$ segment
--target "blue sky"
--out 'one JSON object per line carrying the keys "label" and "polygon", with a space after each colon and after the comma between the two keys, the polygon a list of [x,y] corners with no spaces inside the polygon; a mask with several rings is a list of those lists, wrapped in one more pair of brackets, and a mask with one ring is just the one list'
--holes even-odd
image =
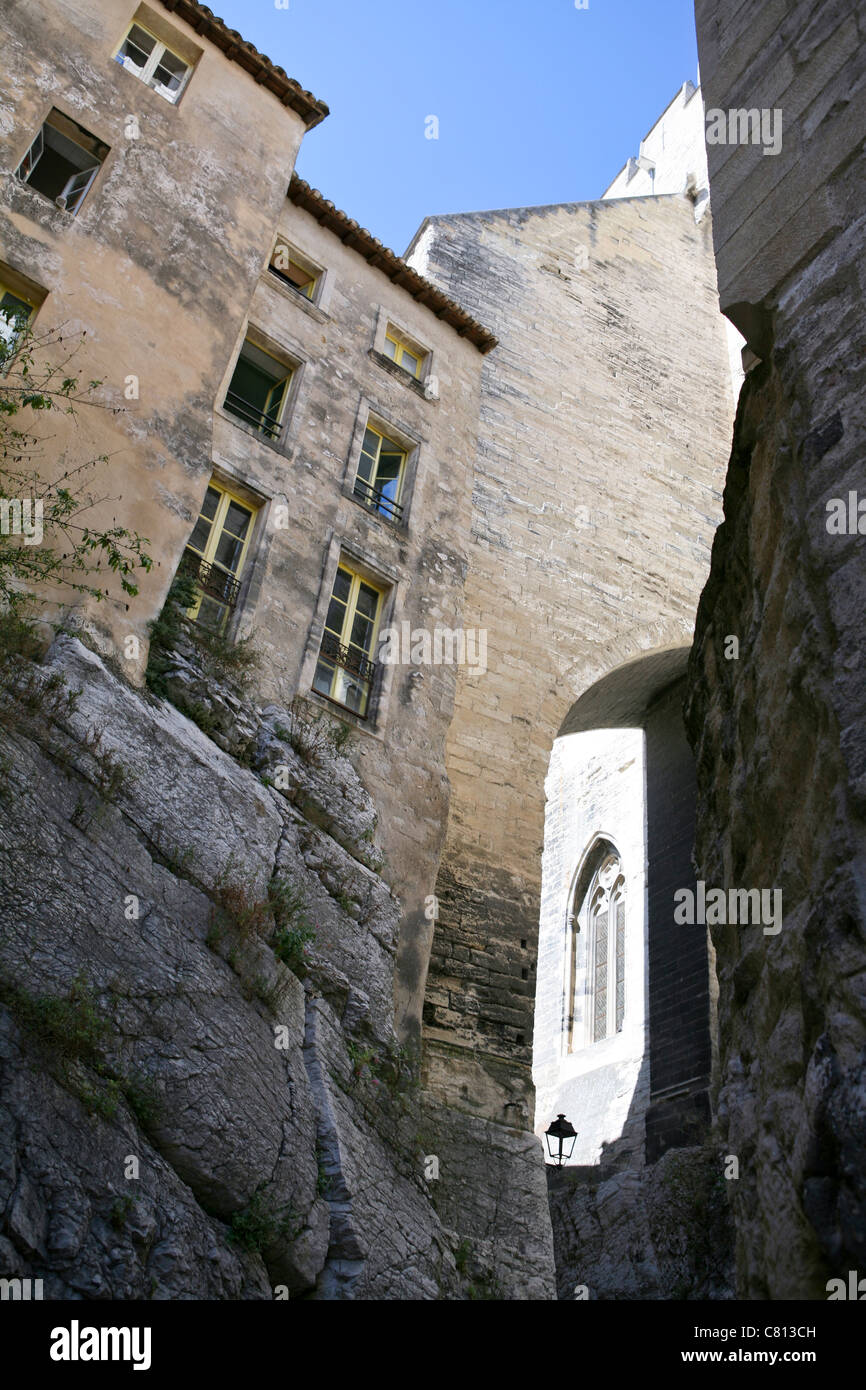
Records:
{"label": "blue sky", "polygon": [[[296,171],[400,254],[426,214],[597,199],[686,78],[696,80],[697,58],[692,0],[589,0],[589,9],[577,9],[574,0],[290,0],[287,9],[277,9],[274,0],[210,0],[217,14],[332,108],[328,120],[305,136]],[[425,139],[426,117],[438,117],[439,139]]]}

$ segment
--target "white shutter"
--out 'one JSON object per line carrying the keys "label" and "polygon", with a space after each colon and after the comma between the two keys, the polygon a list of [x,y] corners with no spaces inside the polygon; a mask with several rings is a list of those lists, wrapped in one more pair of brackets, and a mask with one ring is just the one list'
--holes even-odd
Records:
{"label": "white shutter", "polygon": [[66,209],[74,214],[77,210],[97,173],[100,166],[98,163],[91,167],[77,172],[68,179],[58,199],[64,199]]}
{"label": "white shutter", "polygon": [[27,181],[42,155],[44,148],[44,135],[41,127],[28,151],[22,160],[16,172],[18,177],[23,181]]}

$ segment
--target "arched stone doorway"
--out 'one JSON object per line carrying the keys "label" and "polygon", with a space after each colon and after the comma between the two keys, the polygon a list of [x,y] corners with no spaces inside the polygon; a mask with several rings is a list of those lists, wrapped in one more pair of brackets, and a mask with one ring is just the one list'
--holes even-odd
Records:
{"label": "arched stone doorway", "polygon": [[655,1161],[667,1148],[694,1143],[708,1122],[711,1061],[711,966],[705,929],[677,927],[673,919],[674,891],[695,886],[692,859],[696,791],[694,767],[683,724],[682,705],[687,647],[659,651],[623,665],[591,687],[569,711],[551,756],[545,836],[533,1072],[537,1090],[536,1130],[540,1133],[559,1110],[569,1114],[579,1131],[573,1162],[588,1165],[613,1156],[638,1166]]}

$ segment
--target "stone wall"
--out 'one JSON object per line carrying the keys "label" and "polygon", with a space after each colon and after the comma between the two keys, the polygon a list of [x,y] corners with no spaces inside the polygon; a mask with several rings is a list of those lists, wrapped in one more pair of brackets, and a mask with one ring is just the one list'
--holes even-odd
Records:
{"label": "stone wall", "polygon": [[[640,729],[606,729],[571,735],[555,742],[546,785],[547,798],[538,952],[533,1077],[536,1090],[536,1131],[541,1134],[560,1111],[567,1114],[579,1132],[571,1161],[587,1167],[599,1161],[603,1148],[629,1149],[638,1165],[643,1162],[645,1112],[648,1101],[648,1069],[644,1064],[647,1043],[646,834],[644,735]],[[589,1033],[587,963],[578,936],[587,937],[585,922],[575,936],[574,919],[578,878],[594,842],[604,836],[617,850],[626,879],[625,1012],[622,1031],[593,1044]]]}
{"label": "stone wall", "polygon": [[[748,1298],[824,1298],[827,1277],[866,1265],[866,1210],[862,1158],[866,1136],[866,1007],[863,990],[866,947],[862,901],[866,758],[861,598],[866,581],[861,535],[828,532],[828,502],[861,488],[864,439],[864,134],[866,130],[866,16],[861,5],[749,2],[736,8],[697,0],[698,36],[707,107],[781,108],[784,119],[783,153],[772,159],[751,145],[709,147],[721,302],[763,362],[746,377],[725,494],[725,518],[714,547],[711,575],[700,605],[690,676],[689,726],[698,772],[697,860],[701,878],[718,885],[782,890],[784,921],[779,935],[765,935],[759,927],[713,929],[719,976],[720,1068],[717,1113],[726,1149],[740,1159],[740,1178],[732,1184],[739,1293]],[[730,635],[739,639],[738,659],[731,659]]]}
{"label": "stone wall", "polygon": [[605,675],[644,653],[687,645],[718,512],[722,462],[728,453],[732,412],[724,325],[718,312],[708,218],[696,225],[691,201],[675,195],[432,218],[414,243],[413,264],[460,298],[500,338],[500,346],[485,360],[464,622],[488,631],[488,672],[481,680],[461,672],[446,757],[453,798],[439,884],[440,916],[433,945],[424,1022],[429,1085],[476,1113],[531,1125],[530,1073],[533,991],[522,972],[531,965],[537,929],[544,808],[543,787],[553,742],[573,703]]}
{"label": "stone wall", "polygon": [[[34,325],[38,334],[65,325],[88,336],[77,359],[84,378],[104,381],[99,397],[112,411],[81,406],[75,427],[58,426],[60,454],[69,464],[106,454],[112,459],[89,480],[108,500],[117,522],[148,538],[153,570],[142,575],[135,602],[80,603],[68,590],[55,595],[78,610],[73,621],[102,629],[128,679],[140,681],[147,650],[150,621],[158,614],[212,479],[245,501],[255,514],[229,639],[255,634],[261,698],[289,704],[297,692],[357,730],[356,763],[379,813],[388,876],[405,904],[395,981],[400,1034],[417,1042],[431,930],[424,906],[433,889],[447,820],[449,788],[444,765],[445,734],[453,713],[457,667],[451,662],[378,666],[368,719],[325,702],[311,688],[338,561],[357,569],[382,589],[381,626],[428,632],[460,629],[470,527],[471,460],[475,458],[482,354],[472,336],[461,336],[420,287],[397,282],[382,267],[384,248],[370,250],[359,230],[341,236],[287,195],[300,136],[327,110],[307,94],[305,118],[222,52],[213,35],[221,23],[184,5],[169,18],[149,17],[168,41],[194,49],[196,65],[177,105],[172,105],[113,60],[130,15],[116,0],[102,0],[92,17],[78,6],[14,6],[5,15],[4,63],[9,67],[9,118],[0,132],[0,217],[6,258],[45,293]],[[13,175],[48,108],[54,102],[111,146],[103,168],[74,219]],[[246,336],[293,369],[290,395],[273,439],[224,408],[237,359]],[[352,492],[368,416],[407,448],[402,518],[393,522],[362,505]],[[321,270],[315,303],[288,288],[268,268],[277,235]],[[383,352],[389,323],[427,350],[425,375],[435,377],[435,390],[402,371]],[[109,503],[87,514],[88,524],[104,519]],[[139,638],[139,657],[130,656],[123,638]],[[136,397],[128,398],[125,383],[134,377]]]}
{"label": "stone wall", "polygon": [[[700,200],[695,213],[699,216],[706,212],[709,192],[703,106],[700,90],[688,80],[640,142],[638,156],[632,156],[603,193],[604,199],[682,193],[691,181]],[[640,166],[637,160],[641,157],[653,165],[652,169]]]}
{"label": "stone wall", "polygon": [[683,723],[684,682],[678,681],[652,704],[646,716],[647,808],[647,900],[649,924],[649,1048],[651,1083],[651,1104],[646,1123],[647,1163],[653,1163],[667,1148],[701,1141],[709,1121],[708,1090],[711,1066],[710,968],[705,927],[682,927],[673,920],[674,895],[681,889],[695,891],[693,852],[696,792],[694,762],[689,749]]}
{"label": "stone wall", "polygon": [[[210,470],[214,401],[271,242],[306,121],[175,13],[161,21],[197,61],[178,105],[172,105],[113,59],[136,8],[122,0],[103,0],[96,6],[16,0],[3,10],[4,117],[0,129],[0,223],[4,264],[27,279],[40,303],[37,332],[62,331],[70,347],[85,332],[87,343],[73,360],[72,372],[103,383],[94,399],[111,409],[81,408],[75,425],[58,414],[51,445],[68,466],[106,455],[112,460],[86,477],[91,493],[106,500],[87,514],[88,524],[118,522],[152,541],[155,564],[149,575],[139,571],[140,597],[131,609],[118,589],[90,615],[123,649],[126,634],[139,637],[141,657],[128,663],[130,676],[142,676],[149,621],[159,612],[181,550],[195,522]],[[110,147],[103,166],[74,217],[14,175],[52,106]]]}

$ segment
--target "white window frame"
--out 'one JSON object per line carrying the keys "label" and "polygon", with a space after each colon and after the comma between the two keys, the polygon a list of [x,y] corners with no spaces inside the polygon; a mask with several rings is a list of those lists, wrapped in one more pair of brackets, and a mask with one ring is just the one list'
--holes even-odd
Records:
{"label": "white window frame", "polygon": [[[192,67],[184,58],[139,21],[133,20],[120,43],[114,58],[118,63],[171,104],[177,105],[186,87],[192,72]],[[137,28],[155,40],[155,47],[143,67],[139,67],[127,57],[121,55],[121,49],[131,34],[132,28]],[[165,53],[184,65],[185,71],[178,89],[173,94],[161,84],[152,80],[154,73]]]}
{"label": "white window frame", "polygon": [[[102,166],[102,161],[98,160],[92,165],[88,165],[75,171],[67,180],[60,193],[54,200],[57,206],[73,215],[77,212]],[[17,177],[23,182],[28,184],[44,153],[45,147],[44,130],[49,123],[47,119],[40,128],[30,147],[16,170]],[[68,143],[77,144],[69,136],[63,136]],[[74,194],[74,201],[71,206],[68,200]],[[64,135],[53,126],[58,135]]]}

